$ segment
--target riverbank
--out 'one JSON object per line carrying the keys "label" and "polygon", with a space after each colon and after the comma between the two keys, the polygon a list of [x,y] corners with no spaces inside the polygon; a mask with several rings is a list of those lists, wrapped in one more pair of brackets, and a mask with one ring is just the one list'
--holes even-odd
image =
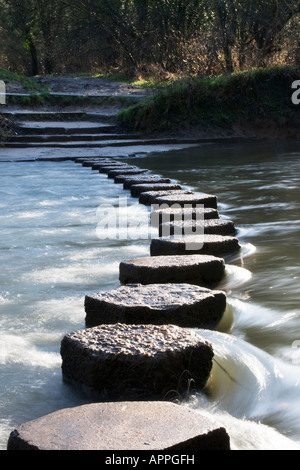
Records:
{"label": "riverbank", "polygon": [[103,105],[106,101],[118,107],[118,122],[125,132],[134,130],[146,135],[169,137],[175,135],[181,138],[200,138],[249,137],[272,140],[280,140],[299,139],[300,115],[299,106],[292,101],[292,97],[295,92],[291,85],[300,78],[300,68],[283,67],[271,69],[259,69],[247,72],[203,79],[197,78],[180,79],[164,85],[148,86],[119,79],[99,76],[49,76],[35,77],[28,79],[17,77],[13,74],[1,76],[5,81],[8,95],[8,104],[35,108],[39,106],[49,107],[92,106]]}
{"label": "riverbank", "polygon": [[298,106],[292,102],[293,91],[292,83],[300,78],[300,68],[283,67],[285,68],[259,69],[252,71],[207,79],[201,79],[191,78],[177,81],[160,89],[150,97],[122,111],[119,115],[119,121],[130,129],[137,130],[152,134],[159,133],[216,136],[241,136],[275,140],[282,139],[295,139],[299,138],[300,111]]}

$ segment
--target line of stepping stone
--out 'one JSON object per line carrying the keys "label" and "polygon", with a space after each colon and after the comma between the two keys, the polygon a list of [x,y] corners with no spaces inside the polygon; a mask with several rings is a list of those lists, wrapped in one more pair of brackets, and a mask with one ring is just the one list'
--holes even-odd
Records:
{"label": "line of stepping stone", "polygon": [[[184,449],[230,449],[229,436],[224,428],[202,416],[199,412],[189,410],[188,420],[179,421],[183,431],[172,429],[172,448],[166,435],[159,435],[162,417],[169,416],[169,426],[185,413],[180,406],[169,402],[204,388],[211,373],[214,354],[212,345],[192,329],[213,329],[223,317],[226,307],[226,293],[215,289],[225,274],[225,257],[241,249],[232,220],[220,220],[217,196],[184,190],[180,185],[144,169],[107,158],[74,158],[75,162],[103,174],[119,183],[143,204],[155,208],[151,213],[151,219],[158,231],[158,237],[151,240],[149,257],[121,261],[119,271],[120,287],[110,291],[85,295],[86,328],[66,335],[61,342],[62,372],[64,380],[82,388],[97,404],[97,409],[107,420],[110,412],[122,414],[122,409],[130,410],[131,415],[130,426],[124,421],[128,439],[116,442],[119,438],[108,436],[106,422],[101,439],[96,442],[95,435],[84,441],[70,443],[67,436],[66,422],[72,425],[72,435],[76,437],[82,436],[87,425],[82,424],[74,430],[74,423],[83,412],[89,414],[89,408],[80,407],[74,410],[70,417],[67,411],[57,412],[30,424],[26,423],[12,433],[7,448],[65,448],[130,449],[149,449],[145,442],[152,439],[153,449],[179,448]],[[185,236],[186,227],[194,231],[201,223],[204,234]],[[147,436],[136,442],[137,428],[143,427]],[[46,429],[53,420],[51,437],[45,438]],[[198,424],[192,430],[188,422],[192,419]],[[162,237],[166,228],[172,236]],[[153,438],[153,429],[157,429],[157,439]],[[194,249],[190,249],[189,242],[197,245]],[[175,232],[183,236],[173,237]],[[133,439],[135,447],[130,447]],[[56,437],[53,442],[54,430]]]}

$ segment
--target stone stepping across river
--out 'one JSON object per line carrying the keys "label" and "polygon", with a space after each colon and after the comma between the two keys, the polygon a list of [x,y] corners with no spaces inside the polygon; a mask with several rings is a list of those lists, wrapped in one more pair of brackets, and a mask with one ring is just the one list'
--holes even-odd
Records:
{"label": "stone stepping across river", "polygon": [[93,167],[96,165],[104,166],[107,165],[121,165],[124,163],[118,163],[111,160],[106,159],[108,158],[105,158],[101,159],[85,159],[77,163],[81,163],[83,167]]}
{"label": "stone stepping across river", "polygon": [[131,186],[130,190],[133,197],[139,197],[140,194],[145,192],[152,191],[163,191],[178,190],[182,190],[182,188],[180,184],[174,183],[151,183],[149,184],[136,184]]}
{"label": "stone stepping across river", "polygon": [[209,207],[217,209],[218,204],[218,200],[217,196],[209,194],[198,192],[192,192],[188,194],[181,193],[183,194],[169,194],[158,196],[155,200],[155,204],[168,204],[170,207],[174,204],[178,204],[183,207],[187,205],[194,207],[202,204],[206,207]]}
{"label": "stone stepping across river", "polygon": [[195,192],[186,190],[169,190],[164,191],[147,191],[140,194],[139,199],[139,203],[146,205],[153,205],[152,210],[158,210],[161,205],[172,207],[173,205],[184,207],[193,207],[202,206],[217,209],[218,204],[218,200],[217,196],[204,193]]}
{"label": "stone stepping across river", "polygon": [[188,392],[203,390],[211,374],[214,354],[211,344],[194,331],[186,328],[181,328],[175,325],[145,325],[141,324],[129,325],[119,323],[111,325],[102,325],[73,332],[64,336],[61,343],[62,371],[64,380],[77,386],[96,399],[101,399],[118,401],[130,399],[159,400],[164,399],[170,401],[174,398],[174,393],[184,398]]}
{"label": "stone stepping across river", "polygon": [[213,256],[196,254],[198,255],[162,256],[152,256],[126,260],[121,262],[119,268],[119,279],[122,284],[128,284],[137,283],[141,284],[174,283],[186,283],[206,287],[214,287],[225,277],[225,263],[224,259]]}
{"label": "stone stepping across river", "polygon": [[[157,198],[160,196],[169,195],[188,194],[192,194],[192,191],[188,191],[184,190],[180,189],[182,190],[171,190],[151,191],[147,191],[139,195],[139,203],[145,205],[152,206],[150,205],[155,204]],[[158,206],[153,209],[155,210],[159,208],[159,204],[155,205]]]}
{"label": "stone stepping across river", "polygon": [[221,256],[223,257],[237,252],[242,248],[237,237],[217,235],[209,235],[205,234],[203,235],[194,235],[178,237],[170,237],[156,238],[151,240],[150,249],[151,256],[172,255],[182,255],[203,254],[217,256]]}
{"label": "stone stepping across river", "polygon": [[[93,403],[59,410],[21,425],[11,432],[6,450],[33,450],[56,451],[64,450],[79,451],[91,450],[110,451],[158,451],[177,450],[177,455],[173,457],[176,464],[193,463],[194,456],[188,454],[178,455],[178,451],[183,452],[215,450],[230,450],[230,438],[224,427],[215,422],[214,418],[185,406],[165,401],[123,401],[119,402]],[[106,461],[112,464],[137,466],[140,456],[125,456],[124,461],[122,454],[113,454],[106,456]],[[153,463],[158,463],[157,456],[152,455]]]}
{"label": "stone stepping across river", "polygon": [[108,178],[112,178],[113,179],[122,174],[123,175],[131,175],[144,174],[149,172],[149,170],[147,169],[142,169],[135,166],[130,167],[130,166],[127,168],[121,168],[121,167],[117,169],[118,168],[113,169],[108,172]]}
{"label": "stone stepping across river", "polygon": [[124,171],[131,167],[128,164],[124,163],[110,163],[108,164],[99,166],[99,173],[104,173],[108,174],[110,171],[115,170],[119,170],[119,169]]}
{"label": "stone stepping across river", "polygon": [[233,222],[233,221],[226,219],[208,219],[210,220],[194,221],[196,220],[182,221],[175,221],[167,223],[163,223],[159,225],[158,233],[160,237],[174,236],[187,235],[215,234],[220,235],[230,235],[228,236],[236,235],[237,231]]}
{"label": "stone stepping across river", "polygon": [[218,210],[213,208],[205,207],[198,208],[194,207],[182,207],[175,204],[170,207],[163,207],[157,208],[151,212],[151,223],[153,227],[159,227],[160,224],[165,223],[169,223],[175,221],[182,221],[210,219],[219,219],[220,216]]}
{"label": "stone stepping across river", "polygon": [[[115,182],[123,182],[123,188],[126,189],[130,189],[132,185],[139,184],[148,184],[155,183],[153,184],[171,183],[171,180],[168,178],[162,178],[161,176],[148,174],[146,175],[143,174],[139,175],[132,176],[124,175],[119,175],[115,178]],[[122,181],[120,181],[120,176],[124,178]]]}
{"label": "stone stepping across river", "polygon": [[183,327],[212,329],[221,320],[226,308],[226,296],[224,292],[211,290],[195,285],[179,283],[170,284],[132,285],[122,286],[114,290],[86,295],[85,299],[86,327],[92,327],[104,324],[116,323],[135,324],[151,324],[155,325],[172,324]]}

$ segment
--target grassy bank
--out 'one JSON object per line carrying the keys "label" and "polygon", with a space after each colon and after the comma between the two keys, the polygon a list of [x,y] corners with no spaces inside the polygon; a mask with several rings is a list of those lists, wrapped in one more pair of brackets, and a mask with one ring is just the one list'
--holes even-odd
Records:
{"label": "grassy bank", "polygon": [[197,131],[228,133],[239,132],[260,137],[273,137],[293,138],[300,133],[300,106],[293,104],[291,99],[294,91],[291,86],[294,81],[300,79],[300,68],[257,69],[252,71],[206,79],[190,79],[180,80],[162,88],[151,97],[121,112],[118,118],[122,124],[136,130],[152,133],[167,133]]}
{"label": "grassy bank", "polygon": [[37,83],[33,80],[32,79],[16,73],[10,71],[6,69],[0,67],[0,80],[4,81],[6,83],[10,83],[14,84],[19,85],[26,91],[46,92],[47,88],[44,86]]}

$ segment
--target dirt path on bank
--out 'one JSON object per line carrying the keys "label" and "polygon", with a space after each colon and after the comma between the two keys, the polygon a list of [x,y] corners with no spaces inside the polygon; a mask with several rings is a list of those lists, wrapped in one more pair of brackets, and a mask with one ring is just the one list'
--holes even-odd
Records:
{"label": "dirt path on bank", "polygon": [[[50,91],[48,92],[94,96],[139,96],[143,97],[149,95],[151,91],[139,86],[129,84],[125,82],[115,80],[96,77],[86,77],[65,75],[63,76],[49,76],[33,77],[32,82],[43,86]],[[27,93],[31,90],[25,89],[21,84],[14,82],[5,84],[8,93]]]}

